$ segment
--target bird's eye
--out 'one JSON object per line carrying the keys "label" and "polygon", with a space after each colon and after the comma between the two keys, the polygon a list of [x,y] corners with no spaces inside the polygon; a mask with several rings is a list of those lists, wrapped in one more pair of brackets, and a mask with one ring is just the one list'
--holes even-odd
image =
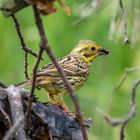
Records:
{"label": "bird's eye", "polygon": [[92,51],[96,49],[95,48],[93,45],[91,48]]}

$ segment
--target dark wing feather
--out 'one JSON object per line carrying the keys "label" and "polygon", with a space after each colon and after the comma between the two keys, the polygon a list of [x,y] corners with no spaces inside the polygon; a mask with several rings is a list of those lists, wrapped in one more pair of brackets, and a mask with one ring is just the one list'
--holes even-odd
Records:
{"label": "dark wing feather", "polygon": [[[88,74],[89,64],[88,64],[84,61],[81,59],[76,58],[72,56],[67,56],[65,57],[64,57],[58,61],[62,68],[68,77],[69,76],[86,76],[84,75]],[[49,64],[41,68],[39,72],[38,70],[38,73],[43,73],[41,72],[48,73],[48,77],[49,76],[59,77],[60,76],[54,64],[52,63]]]}
{"label": "dark wing feather", "polygon": [[[67,57],[64,57],[60,60],[58,61],[60,65],[63,69],[66,74],[66,75],[70,76],[75,75],[78,70],[75,64],[76,62],[76,60],[70,56],[65,56]],[[51,75],[55,77],[59,76],[59,74],[54,64],[52,63],[49,64],[44,66],[37,72],[38,74],[41,73],[48,73],[48,75]]]}

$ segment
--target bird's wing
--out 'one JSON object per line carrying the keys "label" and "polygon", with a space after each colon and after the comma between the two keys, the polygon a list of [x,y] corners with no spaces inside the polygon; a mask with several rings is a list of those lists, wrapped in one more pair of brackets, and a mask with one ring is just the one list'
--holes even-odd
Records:
{"label": "bird's wing", "polygon": [[[66,74],[67,76],[71,76],[75,74],[76,74],[77,70],[77,67],[74,65],[76,60],[74,59],[70,56],[65,56],[67,57],[64,57],[60,60],[58,62]],[[42,75],[40,74],[44,73],[44,76],[46,72],[46,76],[60,77],[58,76],[60,76],[57,69],[53,63],[50,63],[50,64],[43,66],[37,73],[37,75]]]}
{"label": "bird's wing", "polygon": [[[65,57],[64,57],[58,61],[58,62],[64,71],[67,77],[67,78],[72,77],[83,76],[87,75],[87,69],[84,69],[89,66],[83,62],[83,60],[78,59],[72,56],[67,56]],[[60,75],[57,69],[53,63],[51,63],[41,68],[37,73],[37,84],[35,85],[45,85],[53,82],[54,81],[58,81],[56,80],[60,79]],[[42,75],[43,74],[45,75]]]}

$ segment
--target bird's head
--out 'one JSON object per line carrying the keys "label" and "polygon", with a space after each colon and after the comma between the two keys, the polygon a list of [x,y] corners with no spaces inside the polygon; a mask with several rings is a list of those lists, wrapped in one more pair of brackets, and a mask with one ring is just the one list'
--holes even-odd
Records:
{"label": "bird's head", "polygon": [[91,63],[97,56],[104,55],[108,55],[109,53],[109,51],[102,48],[96,43],[92,41],[88,40],[81,40],[72,51],[71,54],[72,55],[79,57],[81,57],[86,61],[89,63]]}

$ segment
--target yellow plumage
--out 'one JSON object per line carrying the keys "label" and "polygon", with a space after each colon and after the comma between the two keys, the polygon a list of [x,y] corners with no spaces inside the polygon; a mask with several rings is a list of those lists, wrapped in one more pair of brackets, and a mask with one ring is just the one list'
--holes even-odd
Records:
{"label": "yellow plumage", "polygon": [[[101,48],[98,44],[92,41],[88,40],[81,40],[77,45],[71,52],[71,53],[59,60],[58,61],[61,66],[63,69],[66,75],[68,80],[74,88],[76,90],[83,86],[89,74],[90,65],[93,60],[98,56],[101,55],[105,55],[109,54],[109,51],[106,50]],[[51,63],[41,68],[37,73],[36,83],[36,87],[40,87],[46,89],[49,94],[50,99],[57,103],[61,104],[62,108],[64,108],[66,112],[68,109],[66,105],[63,100],[63,95],[67,93],[68,92],[56,68],[53,63]],[[32,79],[21,85],[20,86],[20,87],[29,86],[32,84]],[[46,73],[46,75],[45,76],[41,76],[42,73]],[[57,96],[57,99],[54,97]]]}

